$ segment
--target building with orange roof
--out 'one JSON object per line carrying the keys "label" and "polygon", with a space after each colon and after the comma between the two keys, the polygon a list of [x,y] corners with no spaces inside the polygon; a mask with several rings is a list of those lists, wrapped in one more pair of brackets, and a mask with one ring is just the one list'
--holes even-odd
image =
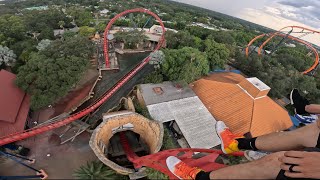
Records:
{"label": "building with orange roof", "polygon": [[257,78],[246,78],[239,74],[227,72],[229,73],[215,73],[201,79],[191,84],[192,88],[213,116],[218,120],[224,121],[233,133],[246,134],[250,136],[255,137],[283,130],[290,128],[293,124],[290,119],[288,112],[284,108],[280,106],[269,97],[268,94],[271,88]]}

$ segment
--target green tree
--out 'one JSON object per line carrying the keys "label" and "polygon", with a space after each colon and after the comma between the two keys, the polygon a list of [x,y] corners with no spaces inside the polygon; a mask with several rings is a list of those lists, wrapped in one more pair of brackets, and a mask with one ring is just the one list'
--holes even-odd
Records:
{"label": "green tree", "polygon": [[78,33],[71,31],[67,31],[63,33],[62,37],[64,40],[68,40],[71,39],[77,35]]}
{"label": "green tree", "polygon": [[2,15],[4,16],[0,16],[0,22],[1,26],[0,27],[0,45],[9,46],[15,43],[24,39],[25,39],[26,33],[26,28],[23,20],[22,17],[18,16],[10,15]]}
{"label": "green tree", "polygon": [[201,39],[192,35],[187,31],[180,31],[176,33],[171,31],[167,31],[165,35],[167,44],[167,48],[174,49],[179,49],[183,47],[190,47],[197,48],[201,48],[202,44],[202,43]]}
{"label": "green tree", "polygon": [[94,35],[96,31],[96,29],[92,27],[87,26],[83,26],[79,28],[79,34],[82,36],[89,37]]}
{"label": "green tree", "polygon": [[208,37],[208,38],[213,39],[217,42],[220,43],[232,45],[235,43],[235,39],[234,38],[229,31],[219,31],[211,34],[213,35]]}
{"label": "green tree", "polygon": [[95,28],[99,33],[101,33],[105,31],[107,24],[105,23],[100,23],[96,25]]}
{"label": "green tree", "polygon": [[211,69],[220,68],[224,68],[229,56],[229,51],[224,44],[218,43],[211,39],[207,39],[205,42],[205,51],[207,55],[210,66]]}
{"label": "green tree", "polygon": [[240,46],[244,46],[248,44],[249,43],[251,39],[253,39],[255,35],[254,34],[250,32],[240,31],[235,31],[234,34],[234,38],[236,42],[236,44]]}
{"label": "green tree", "polygon": [[38,43],[35,39],[33,39],[29,38],[24,40],[14,43],[16,44],[11,45],[10,49],[12,49],[15,53],[17,56],[17,61],[15,67],[16,69],[29,59],[29,55],[33,52],[37,51],[36,47]]}
{"label": "green tree", "polygon": [[199,51],[199,50],[189,47],[184,47],[184,48],[176,50],[174,49],[164,50],[165,57],[165,61],[162,65],[162,71],[165,76],[167,76],[169,80],[174,81],[182,81],[188,83],[189,83],[199,78],[204,75],[206,75],[209,71],[209,64],[205,53]]}
{"label": "green tree", "polygon": [[40,51],[44,50],[50,45],[52,41],[48,39],[44,39],[42,40],[38,43],[38,44],[36,48]]}
{"label": "green tree", "polygon": [[124,42],[125,46],[125,48],[129,48],[132,49],[136,48],[137,44],[141,43],[146,40],[147,40],[147,38],[143,32],[138,30],[133,30],[133,31],[126,32],[128,31],[122,31],[118,32],[114,35],[116,40],[116,41],[120,42]]}
{"label": "green tree", "polygon": [[53,34],[53,30],[61,28],[62,22],[66,23],[65,24],[65,25],[69,25],[71,21],[71,19],[66,16],[62,11],[62,10],[54,8],[49,8],[48,10],[42,11],[29,11],[25,13],[24,14],[24,21],[30,34],[40,33],[39,38],[40,39],[49,39],[53,40],[54,38]]}
{"label": "green tree", "polygon": [[73,88],[79,81],[82,76],[89,66],[89,58],[92,54],[92,43],[85,38],[78,37],[66,42],[59,40],[53,41],[44,51],[40,51],[37,53],[32,53],[29,60],[24,65],[19,68],[16,83],[18,86],[27,92],[32,95],[31,100],[31,109],[38,109],[48,105],[54,103],[67,94],[69,90]]}
{"label": "green tree", "polygon": [[14,64],[16,61],[16,56],[14,52],[7,47],[1,46],[0,44],[0,67],[3,63],[6,66],[10,66],[14,65]]}
{"label": "green tree", "polygon": [[193,45],[191,46],[202,51],[203,45],[203,40],[202,42],[201,38],[197,37],[194,37],[193,41]]}
{"label": "green tree", "polygon": [[62,41],[63,40],[57,40],[52,42],[48,48],[44,51],[42,53],[49,57],[57,58],[58,57],[65,57],[72,56],[81,57],[87,59],[91,58],[93,54],[93,46],[92,42],[85,37],[80,36],[76,36],[73,38]]}
{"label": "green tree", "polygon": [[73,6],[67,9],[67,14],[71,16],[76,24],[76,25],[80,27],[81,26],[90,26],[92,25],[94,21],[93,16],[90,11],[89,11],[84,8],[76,6]]}
{"label": "green tree", "polygon": [[200,38],[203,40],[207,39],[207,37],[214,31],[207,29],[206,29],[202,27],[194,26],[190,26],[186,28],[190,34]]}
{"label": "green tree", "polygon": [[198,19],[197,17],[197,22],[203,23],[204,24],[208,24],[208,18],[204,17],[199,17]]}
{"label": "green tree", "polygon": [[64,29],[65,24],[66,25],[64,21],[59,21],[58,24],[61,29]]}
{"label": "green tree", "polygon": [[153,72],[144,77],[143,82],[146,83],[162,83],[164,81],[164,77],[163,76],[159,70],[157,70]]}
{"label": "green tree", "polygon": [[165,59],[165,56],[163,52],[161,51],[154,51],[156,52],[152,52],[150,55],[150,59],[149,64],[153,64],[156,69],[159,69],[161,65]]}
{"label": "green tree", "polygon": [[74,172],[73,176],[78,179],[92,179],[90,180],[99,179],[118,179],[125,180],[129,177],[118,174],[113,170],[108,167],[101,162],[99,161],[92,161],[91,163],[87,162],[87,164],[82,166]]}

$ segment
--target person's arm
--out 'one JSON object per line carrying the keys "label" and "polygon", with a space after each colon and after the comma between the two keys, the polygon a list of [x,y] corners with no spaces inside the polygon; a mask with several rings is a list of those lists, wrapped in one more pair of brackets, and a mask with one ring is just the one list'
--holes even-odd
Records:
{"label": "person's arm", "polygon": [[320,114],[320,105],[318,104],[310,104],[305,106],[305,111],[309,113],[316,114]]}

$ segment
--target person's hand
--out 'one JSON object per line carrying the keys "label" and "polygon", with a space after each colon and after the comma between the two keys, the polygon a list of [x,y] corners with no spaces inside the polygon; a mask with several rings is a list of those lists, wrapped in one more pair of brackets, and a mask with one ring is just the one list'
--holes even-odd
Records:
{"label": "person's hand", "polygon": [[[278,158],[281,163],[281,169],[285,170],[285,174],[287,177],[296,178],[313,178],[320,179],[320,152],[315,152],[295,151],[288,151],[284,153],[284,157]],[[291,169],[295,172],[290,172],[289,169],[291,165],[287,164],[291,164],[296,165]]]}

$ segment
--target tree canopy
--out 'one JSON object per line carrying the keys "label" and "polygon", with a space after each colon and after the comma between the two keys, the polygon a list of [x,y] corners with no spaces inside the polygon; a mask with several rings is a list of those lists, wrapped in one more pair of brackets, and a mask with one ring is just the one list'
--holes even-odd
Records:
{"label": "tree canopy", "polygon": [[4,47],[0,45],[0,67],[3,63],[6,66],[12,66],[16,61],[16,56],[13,51],[8,48],[9,47]]}
{"label": "tree canopy", "polygon": [[177,50],[175,49],[164,50],[165,58],[165,60],[162,65],[162,70],[164,75],[167,76],[169,80],[174,81],[182,81],[188,83],[189,83],[199,78],[204,75],[208,74],[209,70],[209,63],[207,59],[206,54],[196,49],[189,47],[185,47]]}
{"label": "tree canopy", "polygon": [[224,68],[224,66],[226,63],[229,57],[229,51],[224,44],[218,43],[213,40],[209,39],[206,39],[205,44],[205,51],[207,55],[210,66],[211,69],[220,68]]}
{"label": "tree canopy", "polygon": [[0,16],[0,22],[1,26],[0,27],[0,45],[9,46],[14,44],[15,43],[24,39],[26,35],[25,33],[26,31],[26,27],[22,17],[18,16],[10,15],[2,15],[4,16]]}
{"label": "tree canopy", "polygon": [[19,68],[16,83],[18,86],[27,92],[32,95],[31,100],[31,109],[37,109],[46,106],[55,102],[67,94],[69,90],[75,86],[89,66],[89,62],[88,57],[92,56],[92,45],[90,41],[82,37],[78,37],[67,42],[59,40],[53,41],[44,51],[40,51],[36,53],[32,53],[29,60],[24,65]]}
{"label": "tree canopy", "polygon": [[67,14],[71,16],[72,17],[74,22],[75,22],[77,26],[92,26],[94,22],[93,17],[93,16],[90,11],[82,7],[77,6],[73,6],[67,9]]}
{"label": "tree canopy", "polygon": [[42,39],[49,39],[53,40],[54,38],[53,30],[56,29],[60,29],[61,21],[65,22],[64,23],[64,26],[72,26],[71,23],[71,19],[66,16],[61,10],[53,8],[49,8],[48,10],[42,11],[30,11],[25,13],[24,16],[24,21],[26,24],[28,32],[31,34],[39,33],[38,37],[39,37],[40,41]]}
{"label": "tree canopy", "polygon": [[92,27],[87,26],[83,26],[79,28],[79,34],[82,36],[89,37],[94,35],[96,31],[96,29]]}
{"label": "tree canopy", "polygon": [[146,40],[147,40],[147,38],[142,31],[136,30],[132,30],[134,31],[121,31],[117,32],[114,36],[115,36],[116,41],[120,42],[124,42],[126,48],[134,49],[135,48],[137,44],[141,43]]}

